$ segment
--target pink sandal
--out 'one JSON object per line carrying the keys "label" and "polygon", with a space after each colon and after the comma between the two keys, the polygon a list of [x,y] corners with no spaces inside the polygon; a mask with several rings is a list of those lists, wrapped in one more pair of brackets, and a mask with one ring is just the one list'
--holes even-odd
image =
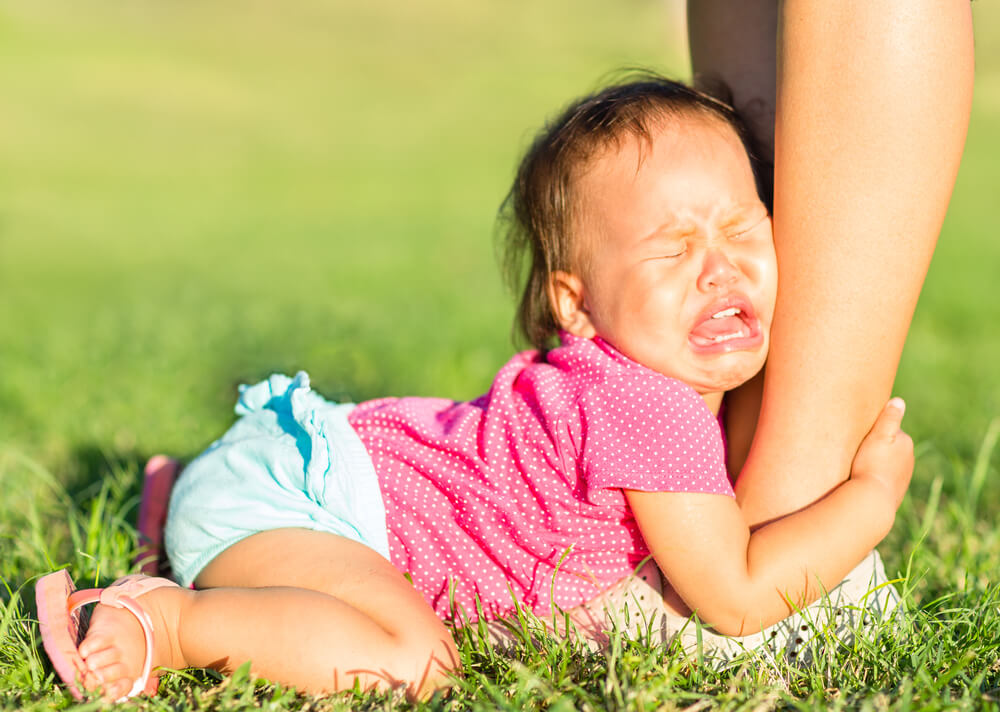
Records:
{"label": "pink sandal", "polygon": [[134,575],[119,579],[107,588],[77,590],[66,569],[41,577],[36,584],[36,602],[42,639],[45,650],[56,672],[76,699],[82,699],[80,680],[87,670],[77,648],[82,639],[79,608],[85,604],[98,603],[127,610],[134,615],[143,629],[146,649],[142,672],[126,695],[116,702],[120,702],[142,693],[155,694],[158,686],[158,678],[151,678],[153,649],[153,629],[151,620],[135,599],[154,589],[178,584],[166,579]]}
{"label": "pink sandal", "polygon": [[137,527],[140,538],[140,548],[134,562],[144,574],[152,576],[170,576],[170,568],[162,549],[163,532],[166,521],[171,493],[174,483],[182,468],[178,460],[162,455],[154,455],[145,466],[142,496],[139,512]]}

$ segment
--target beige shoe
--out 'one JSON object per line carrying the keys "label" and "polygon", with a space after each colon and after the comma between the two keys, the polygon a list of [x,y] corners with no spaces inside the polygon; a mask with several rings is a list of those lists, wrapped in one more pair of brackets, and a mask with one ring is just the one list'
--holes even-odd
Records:
{"label": "beige shoe", "polygon": [[723,636],[698,625],[690,618],[677,615],[663,605],[662,585],[658,569],[652,562],[586,606],[572,612],[580,632],[600,647],[608,644],[608,631],[619,630],[633,638],[651,638],[652,642],[667,643],[677,638],[685,650],[696,653],[700,645],[702,656],[724,662],[755,648],[792,661],[807,661],[811,655],[809,643],[821,635],[830,635],[844,642],[849,640],[858,626],[886,620],[899,605],[899,595],[887,577],[880,556],[874,550],[824,597],[761,632],[741,637]]}
{"label": "beige shoe", "polygon": [[[563,618],[539,620],[549,632],[577,637],[592,650],[606,649],[610,641],[612,631],[620,631],[629,638],[663,644],[678,640],[687,652],[703,656],[721,665],[750,650],[757,650],[793,661],[807,662],[811,654],[810,643],[820,636],[832,635],[843,642],[849,642],[857,626],[887,620],[900,603],[898,594],[886,575],[881,559],[876,551],[872,551],[844,580],[824,597],[782,621],[758,633],[740,637],[720,635],[700,626],[691,618],[679,615],[664,605],[662,580],[658,569],[652,560],[594,600],[568,612],[570,625],[568,631]],[[490,642],[503,647],[518,639],[517,626],[505,621],[493,621],[485,625]]]}

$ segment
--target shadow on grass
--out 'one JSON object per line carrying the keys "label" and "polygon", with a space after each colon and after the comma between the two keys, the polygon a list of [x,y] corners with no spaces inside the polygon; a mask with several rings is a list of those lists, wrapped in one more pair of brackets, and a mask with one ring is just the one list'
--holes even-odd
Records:
{"label": "shadow on grass", "polygon": [[[82,444],[74,448],[60,477],[67,495],[75,502],[81,503],[96,495],[109,478],[114,479],[126,498],[134,498],[138,503],[138,498],[141,494],[143,468],[150,454],[133,450],[110,450],[95,444]],[[133,475],[130,483],[127,477],[121,481],[121,473]]]}

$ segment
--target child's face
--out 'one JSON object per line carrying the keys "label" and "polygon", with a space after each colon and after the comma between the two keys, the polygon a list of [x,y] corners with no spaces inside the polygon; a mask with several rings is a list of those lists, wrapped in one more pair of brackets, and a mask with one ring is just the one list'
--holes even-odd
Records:
{"label": "child's face", "polygon": [[575,186],[580,205],[577,244],[587,256],[583,271],[553,274],[553,302],[563,327],[582,337],[600,336],[634,361],[693,386],[715,408],[723,392],[747,381],[761,369],[766,357],[776,292],[777,276],[770,216],[758,197],[749,160],[736,133],[720,121],[703,118],[673,119],[655,133],[651,147],[633,139],[593,160]]}

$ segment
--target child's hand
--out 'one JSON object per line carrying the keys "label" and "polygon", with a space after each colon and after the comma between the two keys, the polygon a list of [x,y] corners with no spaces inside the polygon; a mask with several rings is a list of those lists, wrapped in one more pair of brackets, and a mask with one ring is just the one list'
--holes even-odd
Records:
{"label": "child's hand", "polygon": [[905,409],[905,402],[900,398],[894,398],[889,400],[860,446],[853,462],[851,474],[852,479],[869,479],[877,482],[884,487],[890,496],[894,507],[898,508],[910,482],[914,465],[913,444],[911,438],[901,430],[901,423]]}

